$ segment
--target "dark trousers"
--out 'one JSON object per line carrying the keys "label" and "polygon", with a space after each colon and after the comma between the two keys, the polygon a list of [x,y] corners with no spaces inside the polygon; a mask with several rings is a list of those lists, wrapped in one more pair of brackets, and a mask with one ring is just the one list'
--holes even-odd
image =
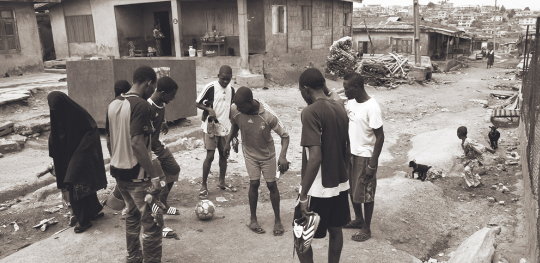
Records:
{"label": "dark trousers", "polygon": [[[117,180],[117,188],[120,192],[126,204],[128,211],[126,218],[126,239],[128,256],[127,257],[127,262],[143,262],[148,263],[161,262],[162,250],[162,229],[154,222],[154,218],[152,217],[150,208],[144,200],[146,193],[145,189],[151,185],[150,181],[137,183]],[[140,240],[142,240],[142,251],[141,244]],[[142,238],[141,235],[141,227],[142,229]]]}
{"label": "dark trousers", "polygon": [[76,218],[80,226],[85,226],[91,223],[90,222],[103,208],[97,197],[97,195],[95,192],[90,194],[89,195],[78,200],[76,200],[74,196],[73,191],[69,191],[70,204],[72,208],[73,214]]}

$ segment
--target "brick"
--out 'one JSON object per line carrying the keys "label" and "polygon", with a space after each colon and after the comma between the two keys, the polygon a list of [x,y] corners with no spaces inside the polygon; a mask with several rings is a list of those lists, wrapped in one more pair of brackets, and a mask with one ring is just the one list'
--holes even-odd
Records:
{"label": "brick", "polygon": [[0,136],[4,136],[10,134],[14,132],[14,123],[12,122],[5,122],[0,124]]}
{"label": "brick", "polygon": [[0,153],[4,154],[8,153],[17,152],[21,150],[21,148],[19,144],[15,141],[3,139],[0,139]]}

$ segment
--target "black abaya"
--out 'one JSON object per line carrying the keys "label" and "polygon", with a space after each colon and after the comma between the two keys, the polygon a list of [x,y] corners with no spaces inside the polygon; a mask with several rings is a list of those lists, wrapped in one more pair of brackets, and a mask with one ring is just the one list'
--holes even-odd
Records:
{"label": "black abaya", "polygon": [[47,95],[50,109],[51,129],[49,140],[49,154],[53,159],[58,189],[68,189],[73,212],[81,226],[87,226],[94,217],[101,211],[102,207],[97,198],[96,192],[106,187],[107,183],[99,134],[96,123],[86,110],[76,103],[65,94],[56,90]]}

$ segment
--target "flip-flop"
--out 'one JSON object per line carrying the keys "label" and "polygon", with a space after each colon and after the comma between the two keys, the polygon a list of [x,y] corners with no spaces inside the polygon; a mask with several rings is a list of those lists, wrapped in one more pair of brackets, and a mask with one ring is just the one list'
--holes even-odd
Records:
{"label": "flip-flop", "polygon": [[89,223],[88,224],[84,226],[80,226],[80,225],[75,226],[74,231],[76,233],[82,233],[89,229],[89,228],[93,226],[91,225],[93,224]]}
{"label": "flip-flop", "polygon": [[371,233],[367,232],[364,232],[360,231],[351,236],[351,238],[353,241],[362,242],[366,241],[371,238]]}
{"label": "flip-flop", "polygon": [[218,185],[217,188],[230,192],[237,192],[237,189],[233,186],[230,184],[226,184],[228,185]]}
{"label": "flip-flop", "polygon": [[199,198],[202,199],[207,199],[208,195],[208,190],[206,189],[201,189],[199,193]]}
{"label": "flip-flop", "polygon": [[282,236],[284,233],[284,229],[282,225],[279,226],[275,225],[273,231],[273,235],[276,236]]}
{"label": "flip-flop", "polygon": [[343,228],[350,229],[361,229],[362,227],[362,223],[359,223],[361,222],[357,220],[353,220],[351,221],[344,226]]}
{"label": "flip-flop", "polygon": [[257,234],[263,234],[267,232],[264,229],[258,225],[255,226],[257,227],[251,227],[250,225],[246,225],[250,230]]}

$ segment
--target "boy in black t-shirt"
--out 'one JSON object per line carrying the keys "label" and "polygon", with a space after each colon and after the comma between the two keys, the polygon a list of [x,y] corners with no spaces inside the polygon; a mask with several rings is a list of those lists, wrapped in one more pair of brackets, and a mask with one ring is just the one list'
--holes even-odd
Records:
{"label": "boy in black t-shirt", "polygon": [[[329,247],[328,262],[339,262],[343,243],[342,227],[350,221],[350,213],[348,199],[349,184],[348,179],[348,166],[350,159],[350,150],[348,132],[349,120],[343,104],[328,98],[325,80],[320,70],[309,68],[302,73],[299,80],[299,89],[308,106],[302,111],[301,118],[302,125],[301,142],[303,150],[299,204],[295,212],[295,219],[309,216],[313,211],[320,216],[320,222],[313,238],[324,238],[329,232]],[[297,253],[301,262],[313,262],[313,252],[311,247],[302,253],[302,249],[297,246]]]}
{"label": "boy in black t-shirt", "polygon": [[168,205],[167,200],[168,195],[174,184],[174,182],[178,180],[180,168],[169,149],[159,140],[160,132],[167,134],[169,128],[166,128],[165,113],[165,104],[167,104],[174,99],[178,88],[178,86],[174,80],[169,77],[161,77],[157,83],[157,88],[151,97],[147,100],[151,107],[151,117],[153,129],[153,132],[151,136],[151,148],[154,154],[156,155],[164,174],[165,178],[162,178],[166,185],[162,190],[160,196],[160,201],[167,206],[168,209],[167,214],[177,214],[177,209]]}

